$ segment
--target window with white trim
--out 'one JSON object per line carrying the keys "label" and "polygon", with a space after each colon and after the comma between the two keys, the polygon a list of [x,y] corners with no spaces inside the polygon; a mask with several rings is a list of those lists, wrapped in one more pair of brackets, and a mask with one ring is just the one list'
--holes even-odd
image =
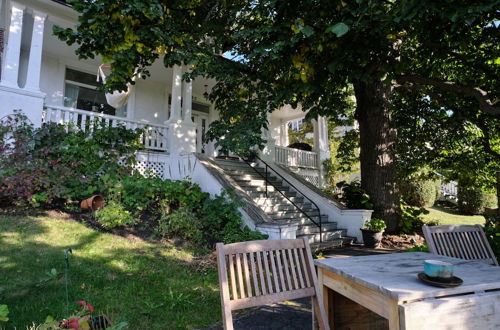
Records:
{"label": "window with white trim", "polygon": [[96,75],[75,70],[70,68],[66,68],[65,77],[64,106],[77,109],[96,112],[123,117],[126,117],[126,105],[121,108],[116,109],[107,104],[105,94],[97,88],[102,84],[97,81]]}

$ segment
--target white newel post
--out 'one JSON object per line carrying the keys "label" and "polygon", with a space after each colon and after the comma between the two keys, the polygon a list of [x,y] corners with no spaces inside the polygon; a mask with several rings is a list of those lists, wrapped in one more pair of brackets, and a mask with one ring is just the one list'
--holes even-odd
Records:
{"label": "white newel post", "polygon": [[21,44],[23,21],[23,15],[25,6],[11,1],[11,20],[9,28],[7,45],[4,59],[4,63],[2,72],[1,85],[13,88],[18,88],[19,65],[20,61]]}
{"label": "white newel post", "polygon": [[[190,82],[188,87],[187,84],[182,82],[182,66],[176,65],[173,67],[172,90],[172,99],[170,111],[170,119],[164,124],[169,127],[167,139],[168,143],[168,149],[173,161],[176,159],[180,162],[184,161],[184,158],[179,156],[191,153],[196,152],[196,129],[191,120],[192,96],[192,86]],[[172,177],[176,178],[182,175],[173,173]],[[182,166],[172,166],[173,171],[178,167]],[[181,113],[181,110],[184,110],[184,119]],[[189,121],[187,120],[186,115],[189,114]],[[184,93],[184,99],[181,98]],[[182,109],[181,109],[181,99],[182,101]]]}
{"label": "white newel post", "polygon": [[40,91],[40,78],[42,59],[42,53],[44,30],[44,26],[46,15],[47,14],[34,10],[33,15],[34,21],[31,44],[25,89],[33,91]]}
{"label": "white newel post", "polygon": [[28,63],[28,68],[25,88],[20,88],[18,83],[19,77],[23,25],[23,18],[25,6],[11,0],[10,5],[10,13],[11,19],[8,31],[5,54],[0,82],[0,118],[4,115],[13,113],[14,110],[21,110],[28,118],[35,127],[40,127],[42,118],[43,106],[45,94],[41,92],[39,87],[42,51],[43,43],[43,33],[45,18],[45,14],[37,11],[33,13],[34,21],[30,53]]}

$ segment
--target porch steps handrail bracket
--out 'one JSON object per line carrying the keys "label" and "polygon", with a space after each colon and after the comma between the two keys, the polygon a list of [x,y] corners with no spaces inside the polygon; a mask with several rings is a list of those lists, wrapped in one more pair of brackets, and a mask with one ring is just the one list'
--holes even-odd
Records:
{"label": "porch steps handrail bracket", "polygon": [[[320,209],[316,203],[308,197],[301,193],[299,189],[298,189],[278,172],[272,168],[269,164],[256,155],[252,155],[257,159],[264,165],[265,171],[265,175],[260,172],[253,166],[251,161],[247,158],[241,157],[245,162],[249,166],[260,176],[264,179],[265,185],[265,196],[268,197],[268,185],[270,185],[292,204],[297,210],[307,218],[316,226],[319,228],[319,233],[320,243],[322,243],[322,221],[320,211]],[[289,185],[293,189],[299,194],[310,202],[317,209],[318,213],[318,222],[317,222],[299,206],[284,193],[283,189],[280,188],[268,179],[269,175],[268,175],[270,169],[277,177],[278,177]]]}
{"label": "porch steps handrail bracket", "polygon": [[42,123],[51,122],[62,124],[72,124],[77,128],[83,130],[91,129],[90,123],[93,121],[100,121],[105,123],[110,126],[122,125],[128,129],[143,129],[145,132],[142,137],[143,148],[158,151],[167,151],[167,133],[168,127],[163,125],[145,122],[136,121],[116,116],[95,112],[71,108],[49,105],[45,105],[42,116]]}

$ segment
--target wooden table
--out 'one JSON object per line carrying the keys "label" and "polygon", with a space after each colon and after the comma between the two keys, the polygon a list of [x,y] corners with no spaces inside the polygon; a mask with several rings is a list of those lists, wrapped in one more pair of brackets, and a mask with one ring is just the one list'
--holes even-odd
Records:
{"label": "wooden table", "polygon": [[[318,271],[319,286],[323,288],[323,298],[330,324],[332,329],[425,329],[437,330],[442,329],[500,329],[500,267],[491,266],[483,263],[458,259],[426,253],[416,252],[342,258],[321,259],[315,260]],[[465,282],[456,288],[438,288],[424,284],[417,278],[417,274],[423,271],[423,264],[426,259],[442,260],[455,264],[455,274]]]}

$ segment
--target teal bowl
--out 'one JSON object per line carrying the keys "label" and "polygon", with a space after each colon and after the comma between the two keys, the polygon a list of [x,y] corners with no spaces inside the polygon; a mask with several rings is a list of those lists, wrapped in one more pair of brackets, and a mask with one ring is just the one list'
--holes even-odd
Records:
{"label": "teal bowl", "polygon": [[424,260],[424,274],[432,280],[443,282],[448,282],[452,280],[453,276],[454,266],[453,264],[437,260]]}

